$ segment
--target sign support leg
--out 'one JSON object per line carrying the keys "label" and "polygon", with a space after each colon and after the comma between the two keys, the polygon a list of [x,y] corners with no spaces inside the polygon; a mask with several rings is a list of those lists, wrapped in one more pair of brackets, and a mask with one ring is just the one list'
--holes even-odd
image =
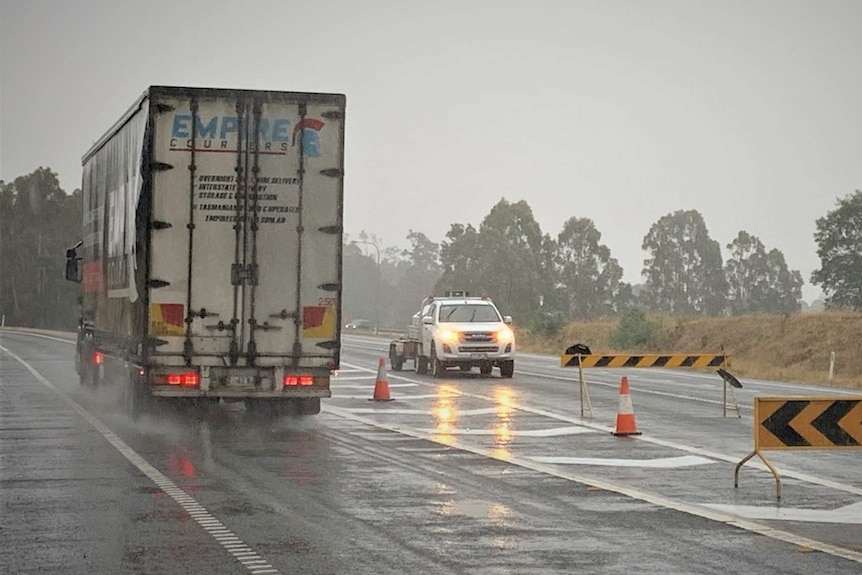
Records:
{"label": "sign support leg", "polygon": [[756,455],[761,459],[772,473],[776,481],[776,497],[779,501],[781,498],[781,484],[780,477],[777,471],[761,452],[757,450],[751,452],[736,465],[734,473],[734,488],[738,488],[739,480],[739,472],[741,467],[749,460]]}
{"label": "sign support leg", "polygon": [[579,357],[579,375],[580,397],[581,418],[585,418],[585,403],[589,413],[590,420],[593,416],[591,404],[583,372],[583,368]]}

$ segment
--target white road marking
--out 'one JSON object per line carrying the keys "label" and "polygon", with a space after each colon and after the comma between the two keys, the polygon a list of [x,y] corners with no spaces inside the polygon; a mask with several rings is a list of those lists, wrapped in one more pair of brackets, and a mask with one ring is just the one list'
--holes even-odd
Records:
{"label": "white road marking", "polygon": [[[450,447],[492,459],[496,459],[526,469],[624,495],[628,497],[666,508],[730,525],[738,528],[799,546],[803,546],[862,564],[862,552],[832,545],[756,523],[724,512],[689,503],[675,501],[666,497],[621,485],[605,480],[572,473],[534,461],[507,453],[505,458],[493,450],[467,445],[445,443]],[[363,424],[439,444],[444,444],[433,436],[413,430],[378,422],[329,405],[323,405],[322,410],[327,413]]]}
{"label": "white road marking", "polygon": [[[671,500],[662,496],[644,492],[607,481],[560,471],[536,462],[509,455],[503,460],[516,466],[618,493],[663,507],[721,522],[775,539],[810,548],[862,564],[862,553],[810,539],[738,518],[721,510]],[[444,444],[425,434],[415,431],[377,422],[325,404],[322,410],[337,416],[374,427],[440,444],[442,450],[457,449],[494,459],[500,459],[494,451],[470,446]],[[93,417],[75,402],[63,394],[26,362],[0,345],[0,350],[4,351],[23,365],[42,383],[55,391],[103,434],[113,444],[111,436],[124,445],[110,430]],[[737,463],[736,457],[653,438],[639,436],[635,439],[729,462]],[[783,470],[782,475],[807,482],[861,495],[862,490],[856,487],[795,472]],[[575,420],[571,418],[543,410],[520,406],[515,409],[603,431],[613,431],[610,427]],[[169,488],[184,495],[170,480],[154,469],[156,476],[148,475],[160,487],[170,494]],[[75,342],[43,335],[27,333],[31,337],[40,337],[74,345]],[[519,374],[571,381],[570,379],[544,374],[530,374],[517,370]],[[398,379],[429,387],[434,385],[400,376],[393,376]],[[465,393],[461,395],[493,401],[491,397]],[[277,570],[260,571],[250,568],[253,573],[278,573]],[[368,373],[376,371],[356,366],[356,371]],[[783,384],[756,383],[763,385],[785,388]],[[225,548],[232,543],[223,543],[224,538],[215,537]],[[763,465],[755,463],[754,467],[766,469]],[[859,513],[854,504],[851,513]],[[141,459],[142,465],[152,467]],[[137,464],[121,451],[133,464]],[[235,541],[240,542],[239,537],[232,537]]]}
{"label": "white road marking", "polygon": [[[403,408],[405,409],[383,407],[379,408],[354,408],[345,407],[341,408],[357,414],[372,414],[376,413],[383,414],[412,415],[434,415],[433,408],[421,409]],[[477,415],[497,414],[500,410],[494,406],[489,408],[481,408],[466,410],[455,409],[455,412],[459,418]]]}
{"label": "white road marking", "polygon": [[369,389],[369,393],[365,395],[343,395],[336,393],[332,393],[331,399],[350,400],[369,400],[373,399],[373,395]]}
{"label": "white road marking", "polygon": [[829,523],[836,524],[862,524],[862,503],[858,503],[832,510],[825,510],[768,506],[755,506],[716,504],[704,504],[704,506],[750,519],[805,522]]}
{"label": "white road marking", "polygon": [[[738,455],[729,455],[683,444],[646,435],[631,436],[630,439],[670,448],[692,454],[736,464],[740,459]],[[862,487],[856,486],[814,476],[783,467],[781,473],[783,477],[791,477],[804,482],[862,496]],[[582,426],[599,431],[610,433],[614,431],[614,427],[600,425],[583,419],[568,416],[538,408],[533,408],[523,405],[516,405],[511,409],[549,418],[558,421]],[[403,381],[412,382],[426,387],[435,388],[435,385],[421,380],[410,379],[403,376],[392,376]],[[473,393],[461,392],[463,396],[495,402],[493,397]],[[763,471],[769,470],[762,462],[753,461],[745,464],[749,467]],[[554,377],[543,374],[537,374],[541,377]],[[361,370],[362,366],[354,366]]]}
{"label": "white road marking", "polygon": [[389,409],[385,408],[343,408],[353,413],[362,414],[386,414],[409,415],[429,415],[432,413],[428,410],[411,409],[407,408],[403,409],[393,408]]}
{"label": "white road marking", "polygon": [[[338,385],[332,387],[332,391],[346,389],[357,389],[373,391],[375,384],[374,380],[369,380],[369,383],[365,385],[357,385],[353,384],[343,385]],[[391,388],[402,388],[417,387],[419,384],[411,383],[404,383],[394,384],[390,383],[387,385]]]}
{"label": "white road marking", "polygon": [[531,456],[527,458],[540,463],[570,465],[585,465],[642,468],[666,469],[715,463],[715,461],[702,457],[689,455],[685,456],[669,457],[650,459],[589,458],[583,457],[548,456]]}
{"label": "white road marking", "polygon": [[[506,432],[513,437],[543,437],[541,438],[591,433],[595,433],[594,430],[578,426],[544,429],[525,430],[511,429]],[[450,430],[446,430],[445,434],[450,435],[481,436],[499,436],[501,431],[493,429],[460,429],[454,428]],[[439,429],[418,429],[419,432],[431,434],[437,434],[441,433]]]}
{"label": "white road marking", "polygon": [[[410,400],[410,401],[419,400],[439,400],[442,396],[439,394],[410,394],[408,395],[400,396],[401,399]],[[461,393],[454,392],[450,394],[453,398],[459,396]]]}
{"label": "white road marking", "polygon": [[[42,385],[58,394],[61,398],[102,435],[112,446],[143,474],[149,478],[189,514],[193,511],[203,510],[206,514],[195,517],[195,521],[202,525],[222,525],[219,521],[171,480],[148,462],[123,441],[109,428],[74,400],[66,395],[27,362],[0,344],[0,351],[5,353],[19,363],[33,375]],[[227,538],[213,537],[227,551],[232,553],[224,544]],[[240,538],[234,535],[232,540],[240,542]]]}
{"label": "white road marking", "polygon": [[[639,388],[632,382],[631,389],[632,395],[636,397],[639,394],[657,396],[715,405],[722,406],[722,401],[682,394]],[[546,374],[518,371],[519,374],[542,378],[566,381],[576,384],[578,383],[568,378]],[[598,386],[611,388],[615,389],[619,387],[619,383],[608,383],[591,380],[586,382],[587,387],[594,385]],[[739,403],[740,409],[753,410],[753,405]],[[728,408],[732,409],[729,401]]]}
{"label": "white road marking", "polygon": [[414,441],[410,437],[399,436],[394,437],[390,434],[384,434],[377,431],[367,431],[365,432],[352,432],[351,434],[360,438],[378,442]]}

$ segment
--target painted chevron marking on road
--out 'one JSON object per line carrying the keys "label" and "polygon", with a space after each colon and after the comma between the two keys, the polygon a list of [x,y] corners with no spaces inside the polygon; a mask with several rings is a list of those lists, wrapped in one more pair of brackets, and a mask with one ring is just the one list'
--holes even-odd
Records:
{"label": "painted chevron marking on road", "polygon": [[[596,433],[592,429],[576,426],[545,429],[522,430],[514,429],[510,429],[506,432],[513,437],[539,437],[543,438],[590,433]],[[483,436],[500,436],[500,429],[452,429],[446,431],[446,435]],[[440,433],[440,429],[420,429],[421,433],[435,434]]]}
{"label": "painted chevron marking on road", "polygon": [[[343,390],[352,389],[373,390],[375,386],[375,380],[366,378],[367,384],[362,385],[356,384],[347,384],[343,385],[337,382],[332,382],[332,390]],[[389,388],[402,388],[417,387],[419,384],[411,383],[389,383]]]}
{"label": "painted chevron marking on road", "polygon": [[704,504],[705,507],[737,515],[749,519],[807,522],[842,524],[862,524],[862,503],[857,503],[831,510],[821,509],[794,508],[783,506],[757,506],[718,504]]}
{"label": "painted chevron marking on road", "polygon": [[794,397],[790,398],[772,397],[756,397],[754,406],[755,414],[755,450],[806,449],[862,449],[862,397],[856,398]]}
{"label": "painted chevron marking on road", "polygon": [[[667,509],[671,509],[709,520],[727,523],[750,532],[757,533],[775,540],[787,542],[799,546],[804,545],[825,553],[862,564],[862,552],[829,544],[743,519],[728,513],[709,509],[704,506],[678,501],[610,481],[575,473],[561,467],[548,466],[537,461],[515,455],[507,455],[504,461],[523,470],[528,470],[579,483],[584,485],[617,493],[642,501],[648,502]],[[324,412],[360,423],[434,442],[441,443],[434,435],[424,434],[418,431],[378,422],[352,414],[329,404],[322,406]],[[502,461],[498,450],[460,444],[456,446],[446,445],[454,450],[474,454]],[[735,461],[732,458],[716,454],[716,460]],[[856,489],[851,486],[845,486],[845,489]]]}
{"label": "painted chevron marking on road", "polygon": [[701,368],[729,366],[730,356],[723,354],[670,354],[666,355],[654,354],[635,355],[629,354],[610,354],[606,355],[598,354],[581,355],[563,354],[561,358],[561,367],[608,368]]}
{"label": "painted chevron marking on road", "polygon": [[[387,414],[410,415],[435,415],[433,408],[421,409],[406,408],[402,409],[385,407],[377,408],[355,408],[343,407],[344,410],[356,414]],[[461,410],[453,407],[453,414],[460,418],[475,415],[484,415],[495,414],[499,412],[498,407],[491,407],[487,408],[481,408]]]}
{"label": "painted chevron marking on road", "polygon": [[570,465],[588,465],[612,467],[653,468],[666,469],[716,463],[712,460],[699,456],[687,455],[682,456],[648,459],[631,459],[597,458],[554,456],[534,456],[528,458],[539,463]]}

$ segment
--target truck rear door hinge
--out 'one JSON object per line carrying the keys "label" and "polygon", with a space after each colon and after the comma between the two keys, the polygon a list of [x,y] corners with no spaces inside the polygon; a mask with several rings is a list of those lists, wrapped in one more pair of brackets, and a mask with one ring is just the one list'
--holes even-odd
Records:
{"label": "truck rear door hinge", "polygon": [[325,283],[319,285],[318,288],[325,291],[337,291],[341,285],[337,283]]}
{"label": "truck rear door hinge", "polygon": [[340,234],[343,230],[343,226],[337,225],[331,225],[329,226],[324,226],[317,229],[321,232],[328,234]]}
{"label": "truck rear door hinge", "polygon": [[269,318],[278,318],[284,320],[291,318],[295,318],[299,315],[294,311],[289,313],[286,309],[282,309],[279,313],[275,314],[269,314]]}
{"label": "truck rear door hinge", "polygon": [[259,275],[259,266],[255,264],[244,265],[235,263],[231,267],[231,279],[232,285],[238,286],[247,283],[251,285],[258,285]]}
{"label": "truck rear door hinge", "polygon": [[174,168],[174,166],[170,164],[158,161],[150,162],[151,169],[155,171],[164,171],[169,170]]}
{"label": "truck rear door hinge", "polygon": [[340,110],[332,110],[321,113],[323,114],[320,115],[324,118],[334,120],[339,120],[344,118],[344,113]]}
{"label": "truck rear door hinge", "polygon": [[147,283],[148,287],[155,289],[170,286],[171,282],[159,279],[150,279]]}
{"label": "truck rear door hinge", "polygon": [[318,342],[316,345],[319,347],[329,350],[338,349],[340,346],[339,342],[334,340],[328,340],[326,341]]}
{"label": "truck rear door hinge", "polygon": [[154,230],[161,230],[171,228],[172,224],[168,222],[157,220],[153,220],[150,227]]}
{"label": "truck rear door hinge", "polygon": [[326,169],[320,170],[320,174],[325,176],[332,177],[343,177],[344,173],[343,171],[337,168],[328,168]]}
{"label": "truck rear door hinge", "polygon": [[255,330],[268,331],[279,331],[283,330],[283,326],[273,325],[268,322],[269,321],[265,321],[261,324],[257,324],[257,323],[253,326]]}
{"label": "truck rear door hinge", "polygon": [[168,104],[160,103],[156,103],[154,107],[158,113],[164,113],[172,111],[176,108]]}

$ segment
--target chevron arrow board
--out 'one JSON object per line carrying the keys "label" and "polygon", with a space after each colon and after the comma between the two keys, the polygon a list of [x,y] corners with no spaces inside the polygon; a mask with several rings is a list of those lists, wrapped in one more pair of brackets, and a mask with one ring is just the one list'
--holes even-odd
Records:
{"label": "chevron arrow board", "polygon": [[824,449],[862,449],[862,397],[846,397],[794,397],[790,398],[764,397],[755,398],[754,412],[755,424],[755,450]]}

